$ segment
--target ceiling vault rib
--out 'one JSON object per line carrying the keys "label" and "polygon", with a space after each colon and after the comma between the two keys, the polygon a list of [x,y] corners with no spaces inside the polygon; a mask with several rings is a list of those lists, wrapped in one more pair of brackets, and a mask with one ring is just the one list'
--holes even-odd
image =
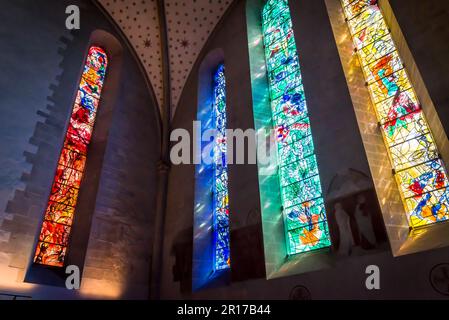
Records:
{"label": "ceiling vault rib", "polygon": [[165,0],[157,0],[157,5],[159,21],[159,26],[161,39],[162,71],[163,82],[162,117],[162,130],[161,153],[161,159],[158,166],[158,187],[156,209],[156,215],[154,233],[155,231],[153,246],[151,264],[151,272],[150,295],[151,299],[160,299],[160,293],[162,273],[164,240],[165,219],[167,199],[168,176],[170,165],[169,153],[170,139],[170,131],[171,109],[172,109],[171,96],[170,61],[168,47],[168,35],[165,8]]}

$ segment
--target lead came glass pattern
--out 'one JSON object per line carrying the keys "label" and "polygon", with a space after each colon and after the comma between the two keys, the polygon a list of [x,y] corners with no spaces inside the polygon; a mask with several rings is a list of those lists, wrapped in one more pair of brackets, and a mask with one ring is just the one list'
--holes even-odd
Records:
{"label": "lead came glass pattern", "polygon": [[273,124],[277,137],[277,146],[279,166],[279,176],[288,254],[292,255],[331,246],[317,163],[315,155],[311,131],[296,45],[293,32],[291,18],[287,0],[269,0],[264,7],[262,16],[265,53],[269,85]]}
{"label": "lead came glass pattern", "polygon": [[214,200],[214,224],[213,228],[214,232],[214,267],[216,271],[226,269],[230,267],[230,231],[229,224],[228,181],[226,130],[227,121],[226,114],[226,99],[225,72],[224,65],[220,64],[214,76],[214,101],[213,108],[214,122],[217,134],[216,133],[214,148]]}
{"label": "lead came glass pattern", "polygon": [[108,60],[105,51],[98,47],[90,47],[81,80],[71,115],[62,150],[59,159],[49,198],[44,215],[44,221],[42,225],[34,258],[35,263],[49,266],[62,267],[67,252],[69,237],[75,213],[79,190],[83,176],[88,148],[91,138],[107,68]]}
{"label": "lead came glass pattern", "polygon": [[357,53],[361,63],[363,71],[381,129],[383,138],[389,154],[403,201],[410,227],[420,227],[447,220],[449,216],[449,197],[447,171],[439,155],[438,150],[418,100],[395,45],[385,20],[376,0],[342,0],[344,11]]}

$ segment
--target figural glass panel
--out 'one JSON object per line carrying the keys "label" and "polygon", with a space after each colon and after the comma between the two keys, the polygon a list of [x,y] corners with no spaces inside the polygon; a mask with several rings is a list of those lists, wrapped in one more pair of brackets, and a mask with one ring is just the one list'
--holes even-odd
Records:
{"label": "figural glass panel", "polygon": [[108,62],[107,55],[102,48],[93,46],[89,50],[67,130],[59,159],[50,194],[44,214],[44,221],[39,236],[34,258],[35,263],[49,266],[62,267],[67,253],[70,233],[76,209],[76,205],[85,167],[87,154],[99,105],[99,101],[106,73]]}
{"label": "figural glass panel", "polygon": [[262,16],[265,53],[270,95],[273,125],[276,131],[280,186],[288,254],[292,255],[331,246],[331,244],[321,187],[317,162],[315,154],[302,79],[296,45],[293,32],[290,12],[287,0],[268,0],[264,8]]}
{"label": "figural glass panel", "polygon": [[342,0],[345,15],[362,68],[379,123],[384,141],[389,155],[410,226],[414,228],[430,225],[434,223],[447,220],[449,216],[449,195],[447,173],[446,169],[439,155],[438,150],[418,100],[390,33],[389,29],[376,0]]}
{"label": "figural glass panel", "polygon": [[230,239],[228,191],[227,143],[226,138],[226,128],[227,124],[226,111],[226,96],[225,73],[224,65],[220,64],[215,73],[213,79],[213,119],[216,132],[214,143],[214,170],[213,203],[214,256],[214,268],[216,271],[226,269],[230,267]]}

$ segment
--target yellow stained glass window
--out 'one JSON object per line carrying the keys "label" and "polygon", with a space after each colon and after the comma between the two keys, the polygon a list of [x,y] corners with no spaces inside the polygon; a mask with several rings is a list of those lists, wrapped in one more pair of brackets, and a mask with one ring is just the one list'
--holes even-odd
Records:
{"label": "yellow stained glass window", "polygon": [[449,216],[449,195],[447,173],[418,100],[390,33],[389,29],[376,0],[342,0],[344,11],[357,53],[360,60],[365,78],[381,129],[383,138],[389,154],[407,215],[411,227],[420,227],[447,220]]}

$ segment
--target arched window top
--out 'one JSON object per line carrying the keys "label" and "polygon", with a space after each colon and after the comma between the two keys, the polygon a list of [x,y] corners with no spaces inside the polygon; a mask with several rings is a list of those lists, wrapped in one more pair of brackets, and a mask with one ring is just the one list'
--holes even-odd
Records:
{"label": "arched window top", "polygon": [[[214,77],[214,108],[213,106],[215,121],[215,126],[220,136],[225,137],[226,123],[226,108],[225,75],[225,71],[224,64],[220,64],[217,68]],[[217,146],[219,146],[225,141],[217,141]]]}
{"label": "arched window top", "polygon": [[263,8],[263,17],[264,21],[268,16],[274,17],[277,16],[282,13],[285,15],[288,14],[288,18],[290,18],[289,13],[290,15],[290,12],[287,0],[268,0]]}
{"label": "arched window top", "polygon": [[93,75],[94,77],[92,80],[100,86],[102,86],[104,81],[108,64],[108,58],[106,52],[102,48],[95,46],[90,47],[85,67],[85,76],[89,75]]}
{"label": "arched window top", "polygon": [[91,141],[92,135],[108,64],[108,58],[106,52],[98,46],[91,46],[88,52],[78,90],[61,152],[46,208],[44,212],[44,219],[40,233],[34,258],[34,263],[51,266],[62,267],[67,253],[70,234],[84,172],[87,158],[88,147]]}
{"label": "arched window top", "polygon": [[106,52],[100,47],[96,46],[92,46],[89,50],[88,58],[87,63],[87,67],[93,68],[93,69],[98,71],[101,70],[101,71],[104,77],[105,74],[108,63],[108,60]]}

